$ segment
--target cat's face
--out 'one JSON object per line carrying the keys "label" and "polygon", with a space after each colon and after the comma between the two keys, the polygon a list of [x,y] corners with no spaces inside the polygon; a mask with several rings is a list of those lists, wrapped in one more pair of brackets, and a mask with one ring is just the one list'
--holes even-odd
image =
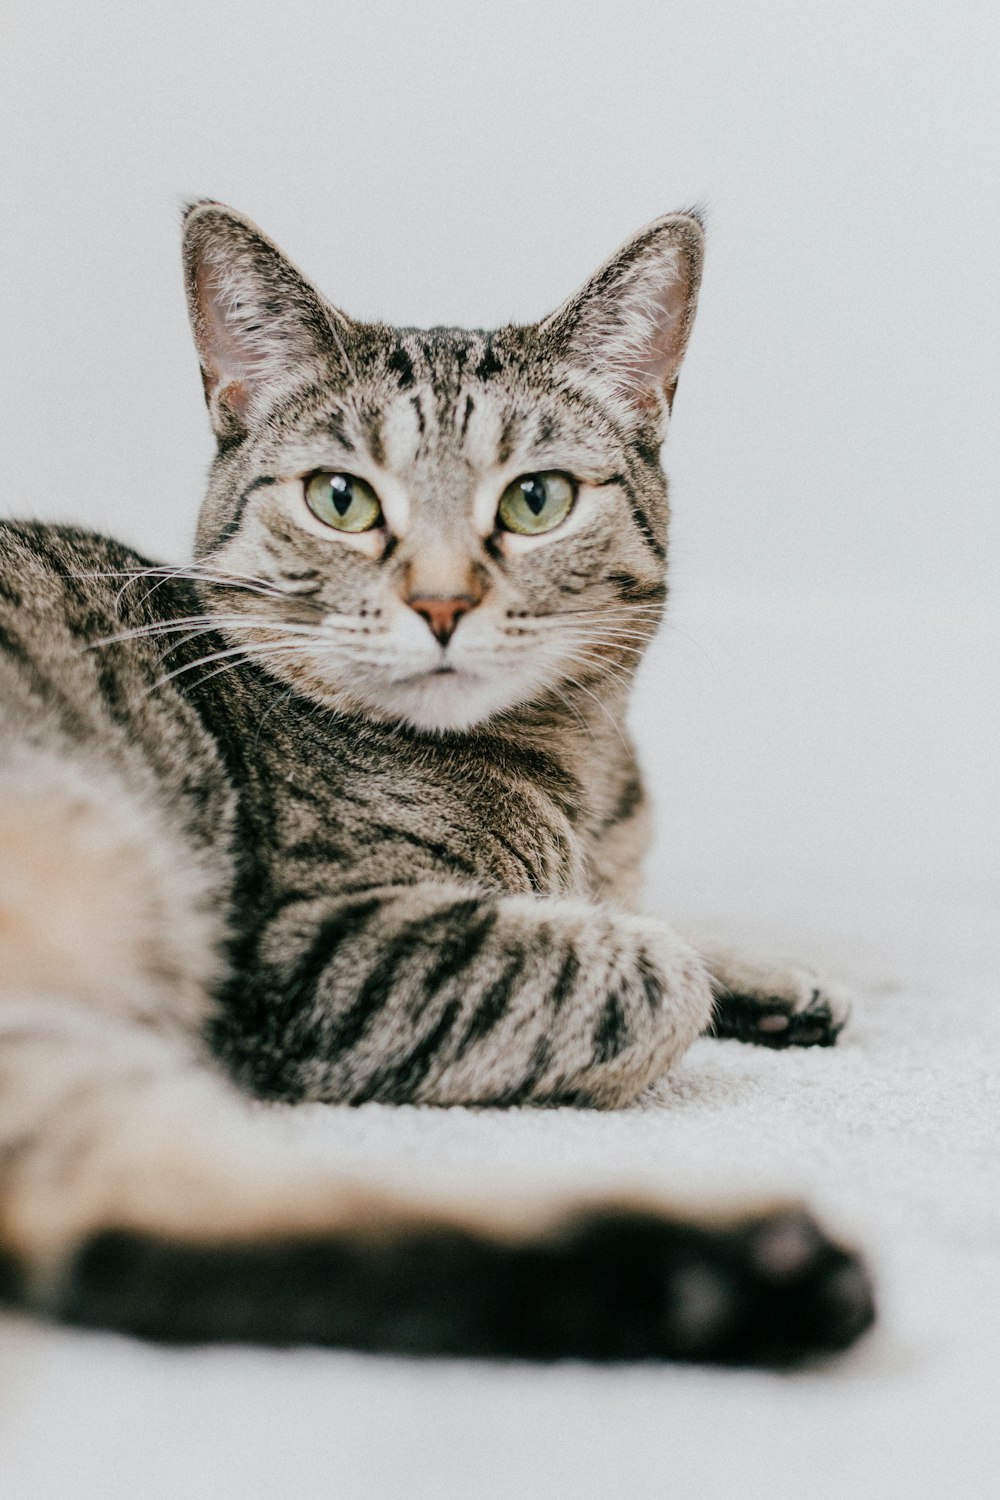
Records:
{"label": "cat's face", "polygon": [[571,300],[541,324],[483,335],[456,330],[404,331],[354,323],[329,306],[250,223],[218,205],[198,205],[185,224],[188,287],[209,405],[221,444],[197,538],[203,592],[231,643],[304,694],[327,704],[436,731],[461,731],[523,703],[599,692],[606,682],[626,679],[657,624],[664,594],[667,505],[658,447],[693,313],[700,264],[701,228],[691,215],[660,220],[634,239]]}

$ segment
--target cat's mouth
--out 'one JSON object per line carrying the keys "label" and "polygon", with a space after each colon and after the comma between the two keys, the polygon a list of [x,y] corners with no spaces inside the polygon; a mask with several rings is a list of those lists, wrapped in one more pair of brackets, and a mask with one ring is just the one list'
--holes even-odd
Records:
{"label": "cat's mouth", "polygon": [[442,663],[433,667],[429,667],[424,670],[393,679],[393,686],[409,686],[426,683],[437,678],[453,676],[462,678],[469,682],[479,680],[478,675],[450,663]]}
{"label": "cat's mouth", "polygon": [[531,696],[537,684],[518,673],[499,674],[484,662],[479,671],[467,669],[464,663],[439,662],[425,664],[422,671],[412,671],[380,681],[359,681],[354,688],[355,695],[382,717],[405,722],[423,731],[438,732],[462,732],[486,721],[497,712],[508,710]]}

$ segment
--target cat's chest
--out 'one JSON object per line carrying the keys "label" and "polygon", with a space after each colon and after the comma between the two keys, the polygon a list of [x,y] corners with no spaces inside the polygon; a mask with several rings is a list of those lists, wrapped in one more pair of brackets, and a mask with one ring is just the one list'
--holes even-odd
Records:
{"label": "cat's chest", "polygon": [[584,847],[566,803],[519,765],[471,755],[463,758],[418,747],[387,754],[384,745],[345,737],[335,746],[323,746],[323,753],[275,761],[270,790],[269,862],[274,883],[287,887],[322,870],[326,882],[353,890],[369,886],[447,879],[505,891],[582,895],[587,885]]}

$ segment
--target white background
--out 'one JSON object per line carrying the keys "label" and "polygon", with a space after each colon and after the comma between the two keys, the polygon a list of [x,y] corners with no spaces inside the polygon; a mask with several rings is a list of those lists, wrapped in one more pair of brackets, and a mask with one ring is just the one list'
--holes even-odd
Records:
{"label": "white background", "polygon": [[1000,548],[996,403],[998,340],[997,7],[989,0],[824,0],[621,0],[574,4],[518,0],[491,9],[462,0],[413,4],[344,0],[174,0],[163,6],[4,0],[0,148],[0,511],[93,523],[168,557],[185,555],[210,447],[183,310],[177,253],[178,208],[187,197],[216,196],[250,213],[348,312],[410,323],[527,321],[549,310],[631,231],[658,213],[696,201],[707,206],[712,230],[702,310],[678,402],[670,455],[676,502],[674,577],[680,587],[983,602],[995,597]]}
{"label": "white background", "polygon": [[787,1054],[702,1040],[654,1107],[626,1113],[357,1110],[295,1113],[333,1158],[405,1173],[564,1168],[736,1184],[760,1171],[850,1222],[874,1259],[883,1318],[857,1356],[791,1380],[735,1372],[454,1367],[317,1353],[158,1352],[110,1338],[0,1327],[0,1455],[5,1500],[239,1499],[311,1495],[733,1500],[982,1499],[995,1491],[999,1218],[997,1213],[1000,620],[998,605],[998,49],[996,0],[738,0],[381,4],[365,0],[1,3],[4,76],[0,80],[0,512],[84,521],[169,557],[185,556],[211,447],[180,292],[177,219],[186,197],[217,196],[252,214],[348,312],[417,324],[532,319],[552,307],[637,225],[693,200],[709,207],[710,245],[702,305],[667,454],[674,482],[674,608],[644,673],[635,720],[660,815],[650,899],[670,916],[701,917],[827,963],[859,991],[855,1019],[838,1048]]}

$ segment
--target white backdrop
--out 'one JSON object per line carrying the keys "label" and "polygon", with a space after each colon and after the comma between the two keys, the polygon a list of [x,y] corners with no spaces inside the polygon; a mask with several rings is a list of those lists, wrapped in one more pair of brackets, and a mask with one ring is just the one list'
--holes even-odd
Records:
{"label": "white backdrop", "polygon": [[988,601],[1000,559],[996,403],[998,231],[996,65],[1000,13],[990,0],[824,0],[615,0],[597,4],[515,0],[488,11],[467,1],[223,0],[129,7],[114,0],[3,0],[0,179],[1,509],[109,528],[162,556],[185,554],[210,445],[186,329],[177,260],[178,207],[187,196],[217,196],[251,213],[348,311],[411,323],[528,320],[553,306],[634,228],[662,211],[696,201],[709,207],[711,241],[702,312],[679,399],[670,460],[676,486],[675,579],[685,587]]}
{"label": "white backdrop", "polygon": [[996,1175],[1000,849],[998,318],[997,68],[1000,10],[992,0],[604,0],[601,4],[519,0],[491,11],[468,0],[177,0],[146,6],[114,0],[0,0],[0,511],[79,521],[113,531],[164,557],[186,554],[211,445],[180,292],[177,219],[186,197],[214,195],[251,213],[348,312],[419,324],[535,318],[554,305],[636,226],[692,200],[708,206],[711,238],[702,307],[675,411],[669,458],[674,484],[674,610],[644,670],[635,719],[662,825],[650,886],[656,909],[826,962],[860,991],[855,1020],[838,1049],[788,1055],[699,1041],[661,1105],[612,1118],[575,1112],[331,1111],[299,1115],[325,1149],[418,1177],[430,1166],[548,1165],[731,1175],[762,1163],[856,1225],[877,1266],[883,1318],[859,1356],[797,1380],[722,1372],[448,1367],[308,1353],[156,1353],[124,1341],[0,1325],[0,1465],[4,1500],[271,1499],[274,1495],[567,1496],[793,1497],[980,1500],[994,1480],[999,1313]]}

